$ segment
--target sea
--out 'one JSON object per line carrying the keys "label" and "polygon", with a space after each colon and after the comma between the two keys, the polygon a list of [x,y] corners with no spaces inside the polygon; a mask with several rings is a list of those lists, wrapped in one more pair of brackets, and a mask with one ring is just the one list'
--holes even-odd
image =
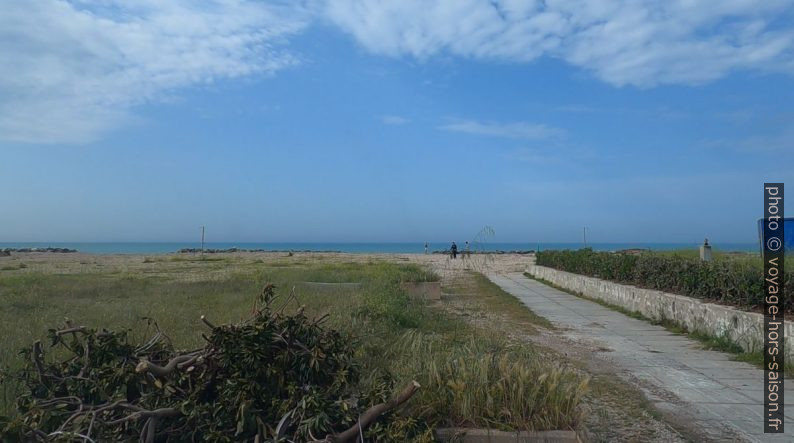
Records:
{"label": "sea", "polygon": [[[363,253],[424,253],[424,242],[381,242],[361,243],[339,242],[209,242],[204,244],[205,249],[260,249],[268,251],[296,251]],[[184,248],[201,248],[200,243],[196,242],[5,242],[0,242],[0,249],[9,248],[45,248],[49,247],[75,249],[81,253],[102,254],[159,254],[172,253]],[[482,252],[579,249],[586,245],[580,243],[512,242],[473,242],[470,249],[475,252]],[[588,243],[586,246],[598,251],[612,251],[636,248],[660,251],[699,248],[699,243],[659,243],[626,242],[622,243]],[[713,248],[720,251],[759,252],[758,243],[712,243]],[[430,252],[449,249],[450,244],[446,242],[430,242],[427,247]],[[458,242],[459,251],[464,249],[464,242]]]}

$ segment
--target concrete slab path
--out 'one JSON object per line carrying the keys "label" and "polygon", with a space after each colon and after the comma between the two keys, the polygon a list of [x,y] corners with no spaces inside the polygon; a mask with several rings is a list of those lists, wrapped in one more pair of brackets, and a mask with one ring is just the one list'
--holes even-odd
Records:
{"label": "concrete slab path", "polygon": [[579,342],[588,342],[607,351],[600,356],[613,363],[618,376],[635,378],[643,382],[641,386],[649,400],[666,416],[675,417],[675,421],[686,420],[689,428],[696,428],[700,437],[715,441],[794,442],[794,389],[785,386],[786,434],[763,434],[763,371],[749,364],[733,361],[728,354],[702,349],[698,342],[642,320],[635,319],[595,303],[547,286],[520,273],[491,274],[487,276],[505,291],[515,296],[537,314],[546,318],[559,328],[562,337]]}

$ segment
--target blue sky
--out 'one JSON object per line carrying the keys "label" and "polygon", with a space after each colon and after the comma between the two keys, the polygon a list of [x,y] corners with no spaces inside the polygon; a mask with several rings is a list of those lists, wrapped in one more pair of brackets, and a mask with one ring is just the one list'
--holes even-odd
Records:
{"label": "blue sky", "polygon": [[471,238],[485,225],[495,228],[497,241],[578,241],[585,225],[593,242],[735,242],[755,241],[764,181],[794,182],[794,11],[791,1],[660,2],[504,1],[453,0],[434,2],[337,0],[281,3],[228,0],[200,2],[10,0],[0,26],[0,241],[193,241],[197,226],[206,225],[212,241],[442,241]]}

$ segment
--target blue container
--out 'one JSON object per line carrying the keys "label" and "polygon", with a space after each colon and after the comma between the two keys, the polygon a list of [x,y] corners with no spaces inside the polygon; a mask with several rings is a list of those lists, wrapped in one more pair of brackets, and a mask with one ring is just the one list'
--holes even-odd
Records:
{"label": "blue container", "polygon": [[[788,217],[783,219],[784,237],[784,249],[786,254],[794,253],[794,217]],[[759,247],[760,252],[763,253],[763,245],[765,241],[764,236],[763,224],[764,220],[762,219],[758,219]]]}

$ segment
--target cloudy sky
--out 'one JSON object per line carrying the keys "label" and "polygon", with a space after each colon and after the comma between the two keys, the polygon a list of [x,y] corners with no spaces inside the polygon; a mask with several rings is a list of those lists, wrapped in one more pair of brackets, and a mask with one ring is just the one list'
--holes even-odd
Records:
{"label": "cloudy sky", "polygon": [[755,220],[761,216],[763,181],[794,182],[794,2],[787,0],[748,1],[454,0],[201,1],[167,0],[4,0],[0,28],[0,241],[181,241],[195,238],[196,226],[206,225],[214,241],[421,241],[471,238],[483,225],[493,226],[500,241],[577,241],[586,225],[594,242],[700,242],[705,235],[717,242],[752,242],[756,239]]}

